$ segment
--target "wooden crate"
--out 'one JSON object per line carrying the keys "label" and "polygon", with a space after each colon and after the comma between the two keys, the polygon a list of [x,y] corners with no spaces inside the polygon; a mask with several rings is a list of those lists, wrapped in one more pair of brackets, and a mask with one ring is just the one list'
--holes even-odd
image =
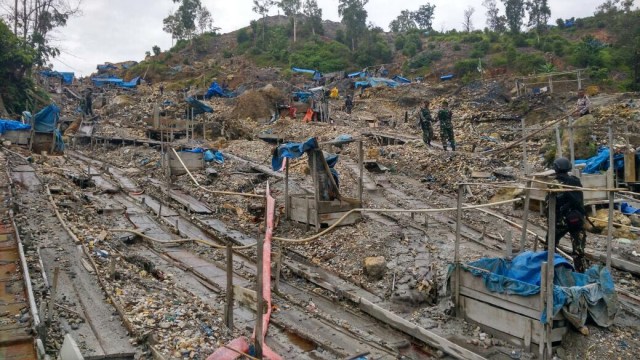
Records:
{"label": "wooden crate", "polygon": [[[178,152],[180,158],[186,167],[190,171],[194,171],[204,169],[204,153]],[[163,164],[165,167],[168,165],[171,175],[182,175],[187,173],[182,165],[180,161],[173,152],[168,152],[163,157]]]}
{"label": "wooden crate", "polygon": [[[346,213],[351,210],[360,207],[360,203],[355,199],[347,199],[348,201],[335,200],[331,201],[319,201],[317,205],[313,195],[298,194],[289,196],[290,206],[290,218],[295,221],[316,226],[317,224],[316,219],[319,218],[320,225],[331,226]],[[354,212],[339,224],[341,226],[354,224],[361,216],[359,212]]]}
{"label": "wooden crate", "polygon": [[[533,344],[539,345],[544,339],[544,327],[540,321],[543,305],[541,295],[525,296],[502,294],[490,292],[485,286],[481,277],[477,277],[465,270],[460,270],[460,308],[464,317],[468,320],[481,326],[483,330],[515,345],[524,347],[530,351]],[[559,312],[553,320],[553,327],[551,335],[553,343],[559,343],[568,329],[564,316]]]}
{"label": "wooden crate", "polygon": [[43,152],[46,152],[50,154],[54,151],[55,147],[55,137],[54,133],[38,132],[32,132],[32,137],[33,135],[31,148],[32,152],[39,154]]}
{"label": "wooden crate", "polygon": [[30,134],[30,130],[8,130],[0,137],[3,139],[9,141],[14,144],[21,145],[27,145],[29,142]]}
{"label": "wooden crate", "polygon": [[[579,178],[584,188],[604,189],[609,188],[613,188],[614,184],[608,184],[608,178],[607,174],[580,174]],[[530,190],[530,210],[535,211],[542,211],[545,198],[547,194],[544,190],[549,187],[545,184],[532,182],[532,186],[533,190]],[[604,190],[602,191],[584,191],[583,195],[585,206],[590,205],[608,202],[607,192]],[[548,182],[554,182],[555,176],[553,170],[541,173],[535,174],[532,177],[537,180]]]}

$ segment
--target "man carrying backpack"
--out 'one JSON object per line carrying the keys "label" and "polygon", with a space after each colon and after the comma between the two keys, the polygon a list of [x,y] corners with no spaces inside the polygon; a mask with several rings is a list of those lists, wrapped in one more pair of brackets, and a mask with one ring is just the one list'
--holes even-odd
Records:
{"label": "man carrying backpack", "polygon": [[[584,226],[586,215],[582,191],[576,190],[577,191],[561,192],[557,193],[556,204],[556,223],[555,244],[557,248],[560,239],[569,232],[572,242],[572,255],[574,262],[575,271],[582,273],[586,270],[585,250],[586,240],[586,233]],[[567,159],[563,157],[555,160],[553,164],[553,168],[556,173],[556,181],[561,184],[576,187],[582,187],[580,179],[568,173],[572,167],[571,162]],[[548,240],[549,234],[546,235]]]}

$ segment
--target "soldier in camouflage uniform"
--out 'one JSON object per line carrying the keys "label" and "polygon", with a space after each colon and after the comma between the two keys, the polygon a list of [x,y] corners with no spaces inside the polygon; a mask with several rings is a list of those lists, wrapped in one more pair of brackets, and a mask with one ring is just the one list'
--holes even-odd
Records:
{"label": "soldier in camouflage uniform", "polygon": [[423,140],[427,146],[431,146],[431,141],[433,138],[433,129],[432,122],[433,120],[429,108],[429,104],[430,104],[428,100],[426,100],[423,107],[419,110],[419,124],[422,130],[423,134]]}
{"label": "soldier in camouflage uniform", "polygon": [[[572,241],[572,256],[574,263],[575,271],[582,273],[586,270],[585,250],[586,240],[586,233],[584,229],[584,224],[586,217],[582,191],[577,190],[575,191],[557,193],[556,206],[556,231],[555,236],[556,240],[555,244],[556,248],[559,242],[565,234],[569,233]],[[571,164],[569,160],[565,158],[559,158],[554,161],[553,167],[556,172],[556,180],[559,184],[578,187],[582,187],[580,179],[568,173],[571,169]],[[547,233],[547,241],[549,235]]]}
{"label": "soldier in camouflage uniform", "polygon": [[443,108],[439,110],[438,115],[438,119],[440,123],[440,130],[441,140],[444,150],[447,150],[447,143],[450,142],[452,151],[455,151],[455,144],[453,128],[452,121],[452,113],[448,106],[448,102],[444,101],[443,104]]}

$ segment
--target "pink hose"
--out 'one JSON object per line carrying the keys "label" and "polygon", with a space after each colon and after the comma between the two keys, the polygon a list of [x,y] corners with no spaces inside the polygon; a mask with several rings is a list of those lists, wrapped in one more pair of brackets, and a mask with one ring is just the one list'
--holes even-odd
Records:
{"label": "pink hose", "polygon": [[[275,204],[275,200],[270,194],[268,183],[266,191],[267,195],[267,224],[263,249],[263,280],[262,295],[267,305],[267,311],[263,316],[263,333],[258,335],[262,341],[263,347],[263,358],[274,360],[282,360],[282,358],[266,345],[264,341],[268,327],[272,310],[271,303],[271,243],[274,224]],[[243,353],[249,353],[249,344],[243,336],[230,342],[226,347],[220,348],[214,353],[207,358],[207,360],[231,360],[239,358],[242,355],[227,348],[227,346]],[[254,332],[252,336],[253,343],[255,343],[256,336],[254,327]]]}

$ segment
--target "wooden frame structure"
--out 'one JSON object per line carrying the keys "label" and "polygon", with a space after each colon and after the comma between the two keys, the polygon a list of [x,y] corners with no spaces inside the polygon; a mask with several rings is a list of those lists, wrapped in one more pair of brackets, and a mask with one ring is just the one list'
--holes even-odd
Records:
{"label": "wooden frame structure", "polygon": [[[312,224],[318,232],[323,225],[331,226],[339,219],[349,211],[358,208],[362,207],[363,185],[363,154],[363,140],[353,140],[337,142],[328,142],[320,145],[328,145],[345,144],[357,141],[359,145],[358,150],[359,168],[358,191],[358,199],[345,197],[338,194],[337,198],[333,200],[322,200],[318,167],[322,168],[328,175],[328,180],[337,190],[337,187],[331,174],[321,149],[312,150],[307,153],[310,158],[311,168],[311,174],[313,179],[314,187],[313,193],[297,194],[289,194],[289,161],[286,162],[285,169],[285,218],[306,224],[308,229]],[[354,212],[341,222],[339,226],[349,225],[354,223],[362,216],[358,213]]]}
{"label": "wooden frame structure", "polygon": [[[461,263],[460,248],[464,189],[468,184],[461,183],[458,187],[456,234],[454,258],[455,269],[452,275],[452,290],[457,317],[463,317],[480,325],[484,330],[518,345],[531,349],[532,344],[538,344],[540,359],[549,359],[553,358],[553,348],[562,338],[567,329],[566,323],[560,312],[555,318],[550,310],[546,312],[546,324],[542,324],[539,320],[542,309],[553,307],[553,298],[554,260],[556,251],[555,236],[549,236],[547,246],[549,250],[547,260],[542,267],[540,293],[529,297],[494,293],[487,290],[482,283],[469,272],[470,269],[485,271]],[[613,202],[615,188],[607,188],[609,207],[606,266],[611,269]],[[556,197],[558,192],[570,191],[566,189],[545,189],[549,194],[548,233],[556,234]],[[529,210],[528,206],[531,199],[531,183],[539,180],[530,179],[525,190],[525,204],[520,251],[524,251],[527,232]],[[511,257],[511,237],[507,237],[507,258]],[[613,170],[611,166],[608,175],[613,179]],[[537,250],[538,240],[537,236],[533,246]],[[600,190],[586,188],[582,191],[598,191]]]}

